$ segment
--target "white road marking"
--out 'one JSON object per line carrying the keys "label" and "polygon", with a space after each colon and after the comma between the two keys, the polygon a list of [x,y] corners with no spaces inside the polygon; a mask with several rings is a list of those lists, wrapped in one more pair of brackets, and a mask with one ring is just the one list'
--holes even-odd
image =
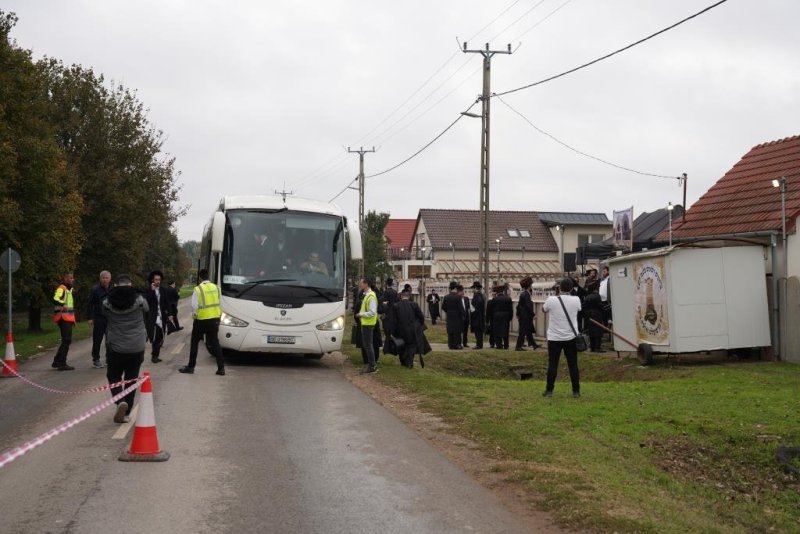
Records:
{"label": "white road marking", "polygon": [[130,416],[130,421],[121,425],[117,430],[111,438],[117,440],[125,439],[127,435],[131,428],[135,423],[138,412],[139,405],[137,403],[132,410]]}
{"label": "white road marking", "polygon": [[184,341],[175,346],[171,352],[171,354],[178,354],[182,352],[184,350],[186,346],[186,342]]}

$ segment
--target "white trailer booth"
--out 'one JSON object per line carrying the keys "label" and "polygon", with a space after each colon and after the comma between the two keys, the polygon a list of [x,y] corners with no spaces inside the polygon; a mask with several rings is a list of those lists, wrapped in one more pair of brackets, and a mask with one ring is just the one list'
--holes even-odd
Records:
{"label": "white trailer booth", "polygon": [[[614,331],[622,337],[639,345],[639,357],[648,364],[652,359],[652,352],[677,353],[771,346],[764,246],[738,246],[711,248],[699,248],[675,246],[616,257],[608,259]],[[614,349],[620,351],[633,350],[627,342],[614,335]]]}

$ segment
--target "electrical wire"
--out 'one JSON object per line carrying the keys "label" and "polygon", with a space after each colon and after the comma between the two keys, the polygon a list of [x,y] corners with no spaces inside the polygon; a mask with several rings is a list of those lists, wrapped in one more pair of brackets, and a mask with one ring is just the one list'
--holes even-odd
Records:
{"label": "electrical wire", "polygon": [[644,172],[617,164],[584,152],[568,144],[533,124],[526,116],[511,106],[503,99],[498,96],[498,100],[513,112],[519,116],[538,132],[546,136],[570,150],[581,155],[595,160],[607,165],[623,170],[644,176],[671,179],[680,179],[680,176],[671,176]]}
{"label": "electrical wire", "polygon": [[488,41],[490,42],[496,40],[497,38],[537,8],[547,0],[540,0],[540,1],[527,10],[521,15],[516,19],[509,24]]}
{"label": "electrical wire", "polygon": [[351,185],[357,180],[358,180],[358,176],[357,176],[346,185],[338,194],[333,197],[328,201],[329,203],[334,201],[335,200],[350,188]]}
{"label": "electrical wire", "polygon": [[573,0],[567,0],[545,16],[527,29],[521,34],[513,39],[509,40],[512,42],[516,42],[526,35],[531,31],[547,20],[555,14],[572,1]]}
{"label": "electrical wire", "polygon": [[396,169],[414,158],[428,148],[440,138],[456,124],[460,120],[464,117],[464,113],[468,113],[480,100],[477,100],[463,112],[449,125],[441,132],[429,142],[416,152],[399,163],[390,168],[372,175],[366,176],[366,178],[371,178],[383,175]]}
{"label": "electrical wire", "polygon": [[721,0],[698,12],[648,36],[617,50],[576,67],[558,74],[527,85],[513,89],[493,94],[492,97],[502,96],[540,85],[575,72],[611,57],[645,42],[682,24],[697,17],[728,1],[726,0]]}

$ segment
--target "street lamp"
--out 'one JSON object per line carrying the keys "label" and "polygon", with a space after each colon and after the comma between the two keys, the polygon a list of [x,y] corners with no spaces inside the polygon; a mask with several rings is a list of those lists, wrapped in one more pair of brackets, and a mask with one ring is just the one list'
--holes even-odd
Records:
{"label": "street lamp", "polygon": [[455,252],[454,243],[450,241],[449,245],[451,249],[452,253],[452,265],[453,277],[455,277]]}
{"label": "street lamp", "polygon": [[425,257],[426,247],[422,246],[424,247],[421,247],[422,257],[422,268],[423,266],[422,273],[422,277],[424,280],[426,271],[425,266]]}
{"label": "street lamp", "polygon": [[500,281],[500,245],[502,238],[502,237],[496,239],[497,247],[497,282],[499,285]]}
{"label": "street lamp", "polygon": [[562,270],[562,273],[565,272],[564,251],[564,241],[565,225],[556,225],[555,227],[556,231],[560,232],[560,247],[559,245],[560,262]]}
{"label": "street lamp", "polygon": [[669,245],[671,248],[672,244],[673,231],[672,226],[672,214],[674,207],[671,201],[668,204],[667,209],[669,217]]}
{"label": "street lamp", "polygon": [[406,273],[406,265],[404,251],[404,247],[400,248],[401,255],[401,259],[402,263],[401,272],[402,278],[405,280],[407,278]]}
{"label": "street lamp", "polygon": [[[524,264],[525,258],[525,247],[523,244],[522,249],[522,254],[521,259],[523,263]],[[523,264],[523,266],[524,269],[524,265]]]}
{"label": "street lamp", "polygon": [[[788,256],[786,226],[786,210],[785,206],[786,194],[786,177],[772,180],[772,186],[780,189],[781,199],[782,242],[783,252],[783,271],[784,287],[782,296],[783,310],[781,314],[781,334],[780,338],[783,344],[784,349],[786,348],[786,319],[788,303],[787,301],[788,279]],[[785,350],[780,350],[780,354],[785,354]]]}

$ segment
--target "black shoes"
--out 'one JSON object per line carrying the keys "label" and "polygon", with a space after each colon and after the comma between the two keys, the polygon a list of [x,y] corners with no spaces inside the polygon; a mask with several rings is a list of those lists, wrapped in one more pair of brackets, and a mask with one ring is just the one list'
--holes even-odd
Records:
{"label": "black shoes", "polygon": [[542,395],[544,397],[549,398],[553,396],[553,391],[549,390],[545,390]]}
{"label": "black shoes", "polygon": [[580,392],[573,392],[573,398],[577,399],[581,397],[581,396]]}
{"label": "black shoes", "polygon": [[224,368],[220,368],[222,369],[218,369],[215,374],[220,376],[224,376],[226,373]]}
{"label": "black shoes", "polygon": [[151,359],[151,362],[154,363],[158,363],[162,361],[162,359],[157,356],[153,356]]}
{"label": "black shoes", "polygon": [[60,371],[70,371],[75,369],[74,367],[69,365],[65,363],[58,366],[57,365],[57,370]]}
{"label": "black shoes", "polygon": [[181,373],[188,374],[194,374],[194,367],[185,366],[181,367],[177,370]]}
{"label": "black shoes", "polygon": [[376,367],[366,367],[359,372],[359,374],[373,374],[378,372],[378,368]]}
{"label": "black shoes", "polygon": [[525,351],[525,348],[523,347],[519,347],[515,348],[515,351]]}

